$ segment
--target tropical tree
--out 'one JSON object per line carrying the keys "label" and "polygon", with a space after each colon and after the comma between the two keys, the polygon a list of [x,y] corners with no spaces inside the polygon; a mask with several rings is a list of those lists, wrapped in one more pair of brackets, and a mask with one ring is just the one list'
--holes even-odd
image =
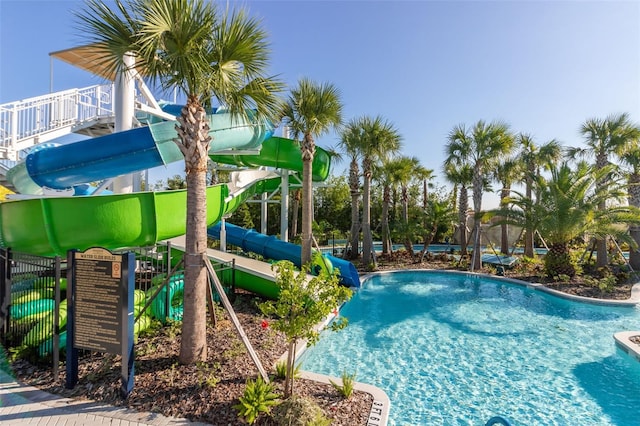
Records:
{"label": "tropical tree", "polygon": [[[301,273],[297,272],[290,261],[282,261],[277,263],[272,267],[276,272],[276,283],[279,288],[279,298],[275,301],[267,301],[258,305],[259,309],[266,315],[274,316],[270,326],[285,335],[288,345],[284,393],[285,398],[292,396],[294,392],[296,346],[299,341],[306,340],[307,346],[312,346],[319,340],[320,334],[317,325],[333,311],[350,299],[352,292],[349,288],[339,285],[339,281],[336,273],[329,275],[324,271],[310,280],[306,279],[309,272],[308,264],[303,265]],[[348,322],[345,317],[338,317],[336,312],[336,318],[328,327],[332,330],[336,331],[346,326]]]}
{"label": "tropical tree", "polygon": [[449,200],[433,198],[428,201],[427,207],[423,212],[423,248],[420,253],[419,258],[422,263],[430,245],[437,234],[439,228],[443,225],[450,225],[455,219],[456,212],[454,210]]}
{"label": "tropical tree", "polygon": [[430,175],[431,171],[423,167],[416,157],[401,156],[394,161],[395,165],[394,182],[400,186],[402,206],[402,212],[403,228],[406,232],[403,233],[403,241],[406,250],[410,253],[413,259],[413,249],[412,232],[409,232],[414,228],[409,226],[409,187],[414,180],[422,181],[424,177]]}
{"label": "tropical tree", "polygon": [[[564,275],[571,277],[576,274],[576,265],[570,253],[570,244],[577,239],[586,236],[600,237],[611,235],[620,240],[628,243],[633,247],[637,247],[627,231],[627,223],[640,223],[640,217],[638,209],[621,203],[625,196],[624,185],[619,179],[610,179],[609,185],[601,187],[596,184],[603,176],[611,175],[612,165],[600,170],[582,163],[574,170],[565,162],[551,170],[551,175],[548,180],[541,178],[537,180],[540,197],[539,202],[534,203],[523,194],[515,193],[510,202],[510,212],[499,210],[492,212],[502,217],[503,221],[520,226],[529,218],[525,217],[526,211],[533,210],[536,228],[544,235],[550,248],[544,259],[546,276],[553,277]],[[605,209],[598,208],[603,200],[616,200],[617,204],[608,204]]]}
{"label": "tropical tree", "polygon": [[78,13],[81,30],[95,47],[99,62],[117,75],[129,70],[125,56],[134,56],[138,68],[144,70],[151,81],[160,85],[163,90],[175,89],[186,96],[186,104],[177,120],[177,146],[185,157],[187,200],[184,300],[184,312],[181,345],[179,360],[186,364],[206,359],[206,299],[207,277],[204,263],[207,245],[206,200],[206,180],[208,153],[212,140],[205,108],[215,100],[224,105],[237,121],[249,119],[249,110],[253,110],[254,123],[271,119],[281,106],[277,93],[284,87],[276,79],[264,76],[269,57],[266,31],[243,10],[219,13],[214,4],[203,0],[132,0],[126,3],[116,0],[115,8],[99,0],[89,0],[85,9]]}
{"label": "tropical tree", "polygon": [[372,261],[373,242],[371,228],[371,183],[373,171],[373,165],[383,160],[389,156],[399,151],[401,146],[401,137],[398,131],[392,123],[379,116],[373,117],[367,116],[363,116],[354,120],[354,125],[361,130],[360,137],[357,142],[359,151],[362,159],[363,183],[363,211],[362,216],[363,248],[362,261],[364,265],[369,265]]}
{"label": "tropical tree", "polygon": [[[500,207],[506,207],[511,190],[512,183],[518,179],[521,175],[522,170],[521,163],[512,157],[508,157],[498,163],[492,173],[495,180],[499,182],[502,186],[500,193]],[[508,225],[504,223],[501,226],[501,252],[504,254],[509,254],[509,238]]]}
{"label": "tropical tree", "polygon": [[356,120],[350,120],[341,133],[339,145],[350,159],[349,168],[349,186],[351,198],[351,216],[350,241],[349,246],[352,250],[345,250],[343,257],[347,259],[354,259],[358,257],[359,238],[360,232],[359,200],[361,195],[360,178],[359,166],[358,162],[360,158],[359,142],[361,138],[361,129]]}
{"label": "tropical tree", "polygon": [[469,165],[473,170],[473,186],[474,222],[473,233],[474,237],[472,270],[479,269],[481,265],[480,246],[480,231],[483,189],[485,185],[485,176],[505,154],[509,154],[513,146],[514,139],[507,124],[497,121],[486,123],[480,120],[473,127],[469,128],[462,124],[455,127],[449,134],[446,148],[447,160],[460,166]]}
{"label": "tropical tree", "polygon": [[381,222],[380,226],[381,230],[382,254],[387,255],[392,253],[392,246],[390,229],[389,224],[389,210],[391,202],[391,194],[392,186],[396,180],[395,175],[397,168],[397,163],[392,159],[387,159],[376,167],[374,167],[374,179],[378,181],[382,186],[382,207]]}
{"label": "tropical tree", "polygon": [[[625,150],[621,157],[621,161],[626,167],[628,204],[640,209],[640,141],[636,139]],[[636,271],[640,270],[640,250],[630,250],[629,261],[632,268]],[[638,246],[640,246],[640,226],[631,223],[629,230],[631,236]]]}
{"label": "tropical tree", "polygon": [[473,170],[471,166],[467,164],[458,164],[458,157],[450,157],[445,160],[444,169],[446,179],[450,182],[454,184],[454,192],[458,191],[457,214],[458,222],[456,226],[459,238],[459,242],[461,247],[461,255],[466,257],[467,253],[468,238],[467,233],[467,214],[469,206],[468,203],[469,198],[468,187],[472,184],[473,174]]}
{"label": "tropical tree", "polygon": [[320,84],[306,78],[298,81],[298,86],[290,91],[290,95],[282,111],[283,118],[289,128],[294,139],[302,137],[301,148],[301,153],[303,165],[302,200],[302,236],[301,260],[304,265],[311,261],[312,243],[313,197],[312,165],[315,154],[315,139],[334,129],[338,128],[342,123],[342,104],[339,91],[335,86],[329,83]]}
{"label": "tropical tree", "polygon": [[[535,181],[540,178],[543,169],[553,165],[562,158],[562,150],[560,144],[555,140],[550,141],[540,146],[536,145],[531,135],[521,133],[516,136],[516,143],[520,148],[517,159],[521,164],[524,169],[525,190],[527,198],[533,203],[533,186]],[[528,221],[524,229],[524,255],[532,258],[535,256],[534,245],[534,234],[536,229],[532,227],[532,222]],[[536,195],[536,199],[540,198]]]}
{"label": "tropical tree", "polygon": [[[585,121],[581,127],[580,132],[585,138],[586,148],[572,148],[568,151],[570,156],[579,155],[586,157],[595,157],[595,166],[600,169],[605,168],[612,163],[612,158],[622,154],[630,141],[638,138],[638,126],[632,123],[627,113],[609,116],[605,119],[592,118]],[[607,234],[596,239],[597,265],[601,267],[608,265],[607,242]],[[601,175],[596,185],[600,188],[607,186],[614,175]],[[607,199],[600,200],[599,210],[607,209]]]}

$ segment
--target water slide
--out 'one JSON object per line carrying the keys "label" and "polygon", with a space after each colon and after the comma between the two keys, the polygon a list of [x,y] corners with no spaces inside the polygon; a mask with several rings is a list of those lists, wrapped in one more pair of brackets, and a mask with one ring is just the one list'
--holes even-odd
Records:
{"label": "water slide", "polygon": [[[183,155],[173,140],[178,137],[174,121],[162,121],[145,126],[65,145],[48,147],[31,152],[25,160],[7,172],[7,178],[20,194],[43,194],[43,187],[57,190],[66,190],[78,185],[94,182],[169,164],[183,159]],[[258,125],[249,121],[232,118],[231,114],[223,111],[217,113],[214,109],[208,116],[210,129],[209,134],[212,138],[210,153],[232,149],[257,149],[273,133],[273,126],[266,124]],[[172,105],[166,105],[165,110],[171,111]]]}
{"label": "water slide", "polygon": [[[69,249],[84,250],[95,245],[113,249],[148,245],[184,234],[186,218],[186,190],[91,196],[79,196],[37,197],[0,203],[0,245],[19,251],[40,255],[65,255]],[[50,145],[29,154],[26,159],[8,172],[7,177],[21,194],[43,194],[43,186],[64,193],[87,183],[135,172],[181,160],[183,156],[173,141],[177,136],[174,122],[160,122],[143,127],[60,146]],[[214,113],[209,116],[212,140],[210,153],[212,160],[220,163],[251,167],[267,166],[301,172],[302,163],[298,144],[290,139],[271,137],[272,128],[244,122],[232,121],[229,113]],[[233,211],[251,195],[276,189],[282,180],[269,172],[253,171],[234,175],[232,182],[209,187],[207,191],[207,223],[211,225],[220,221],[223,216]],[[312,169],[313,180],[324,181],[329,175],[331,158],[329,153],[318,147]],[[343,278],[347,285],[359,286],[359,279],[354,267],[341,259],[333,258],[332,263],[342,271],[349,271]],[[223,150],[260,148],[260,155],[220,155],[215,153]],[[300,246],[288,247],[287,258],[293,261],[300,256]]]}
{"label": "water slide", "polygon": [[[226,238],[227,242],[238,247],[247,252],[252,252],[260,255],[268,259],[277,260],[289,260],[297,266],[301,267],[301,246],[282,241],[273,236],[269,236],[259,233],[254,230],[248,230],[225,222]],[[354,287],[360,287],[360,280],[357,271],[352,263],[336,257],[327,254],[324,255],[330,262],[333,267],[338,269],[341,283],[347,286]],[[207,230],[210,237],[218,239],[220,238],[221,225],[218,223]]]}

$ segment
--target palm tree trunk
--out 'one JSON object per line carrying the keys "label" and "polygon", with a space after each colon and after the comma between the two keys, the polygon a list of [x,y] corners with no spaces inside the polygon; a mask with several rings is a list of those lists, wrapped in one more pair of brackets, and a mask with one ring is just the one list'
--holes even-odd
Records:
{"label": "palm tree trunk", "polygon": [[[524,257],[535,258],[534,243],[534,233],[535,231],[530,224],[527,223],[525,231],[524,242]],[[526,197],[528,200],[532,200],[532,187],[533,185],[531,177],[527,177],[526,188]],[[538,202],[539,198],[535,201]]]}
{"label": "palm tree trunk", "polygon": [[208,133],[208,124],[205,111],[197,100],[190,98],[182,111],[182,115],[179,120],[180,125],[176,127],[184,144],[178,144],[185,157],[187,192],[186,240],[185,245],[184,309],[180,353],[179,358],[182,363],[189,364],[205,360],[207,355],[206,334],[206,291],[208,283],[204,259],[207,247],[206,198],[206,179],[208,152],[210,137],[200,141],[197,136]]}
{"label": "palm tree trunk", "polygon": [[309,263],[311,260],[312,242],[312,228],[313,206],[312,170],[312,159],[305,159],[303,162],[303,179],[302,202],[302,248],[301,261],[303,265]]}
{"label": "palm tree trunk", "polygon": [[[597,256],[596,263],[597,267],[606,267],[608,264],[607,238],[596,239],[596,248]],[[596,158],[596,164],[598,169],[604,168],[608,164],[608,160],[607,156],[603,154],[599,154]],[[605,177],[600,182],[596,182],[596,186],[600,188],[608,184],[609,178]],[[601,211],[606,210],[606,202],[602,201],[597,208]]]}
{"label": "palm tree trunk", "polygon": [[[638,245],[637,249],[630,248],[629,262],[634,271],[640,271],[640,226],[636,225],[631,225],[629,229],[630,235]],[[628,190],[629,196],[629,205],[636,207],[640,207],[640,174],[636,173],[629,174],[629,186]]]}
{"label": "palm tree trunk", "polygon": [[350,242],[350,250],[345,251],[343,258],[344,257],[348,259],[354,259],[358,258],[358,253],[360,237],[359,204],[359,195],[356,191],[351,193],[352,201],[351,213],[352,215],[351,219]]}
{"label": "palm tree trunk", "polygon": [[382,222],[381,228],[382,240],[382,253],[386,255],[390,254],[392,252],[391,247],[390,233],[389,226],[389,216],[390,194],[390,189],[389,185],[384,185],[383,192]]}
{"label": "palm tree trunk", "polygon": [[477,165],[474,169],[473,184],[473,192],[474,216],[474,226],[473,230],[474,234],[473,255],[472,271],[481,269],[481,249],[480,226],[481,225],[480,218],[482,199],[482,191],[483,179],[481,166]]}
{"label": "palm tree trunk", "polygon": [[[507,224],[501,224],[501,250],[502,254],[509,254],[509,229]],[[507,187],[502,189],[501,194],[501,199],[500,203],[501,207],[506,208],[507,204],[506,200],[510,193],[510,189],[511,188]]]}
{"label": "palm tree trunk", "polygon": [[364,266],[367,267],[372,261],[371,254],[373,247],[370,218],[370,189],[371,173],[366,171],[364,174],[363,197],[363,218],[362,222],[363,238],[363,244],[362,261]]}
{"label": "palm tree trunk", "polygon": [[292,214],[289,239],[292,241],[294,240],[298,233],[298,222],[300,202],[301,194],[301,190],[296,190],[293,199]]}
{"label": "palm tree trunk", "polygon": [[466,257],[467,253],[467,235],[466,218],[468,207],[468,194],[467,189],[464,185],[460,188],[459,205],[458,210],[459,230],[458,228],[459,234],[461,250],[461,255]]}

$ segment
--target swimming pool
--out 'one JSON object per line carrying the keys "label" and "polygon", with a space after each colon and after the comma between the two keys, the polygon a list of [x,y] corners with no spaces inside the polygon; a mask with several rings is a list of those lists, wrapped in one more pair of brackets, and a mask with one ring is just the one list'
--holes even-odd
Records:
{"label": "swimming pool", "polygon": [[640,364],[617,349],[612,336],[616,331],[640,329],[640,309],[632,307],[614,307],[574,302],[501,280],[467,274],[425,271],[406,271],[372,276],[340,312],[349,318],[349,327],[337,333],[325,332],[319,343],[302,356],[304,370],[341,377],[343,371],[357,374],[356,380],[378,386],[386,392],[391,400],[390,425],[482,425],[493,415],[503,415],[514,425],[625,425],[640,424]]}

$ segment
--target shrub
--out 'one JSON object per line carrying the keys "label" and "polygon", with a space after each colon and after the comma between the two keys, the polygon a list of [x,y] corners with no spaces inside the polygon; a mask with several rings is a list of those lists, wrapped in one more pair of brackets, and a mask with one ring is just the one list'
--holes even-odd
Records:
{"label": "shrub", "polygon": [[[279,380],[284,380],[286,377],[287,368],[287,364],[286,361],[278,361],[275,366],[276,374],[276,378]],[[300,375],[300,364],[297,364],[294,368],[294,378],[298,378]]]}
{"label": "shrub", "polygon": [[273,384],[267,383],[259,376],[255,381],[251,380],[247,381],[244,393],[239,399],[239,403],[232,407],[238,411],[238,415],[250,424],[253,424],[261,413],[269,413],[272,406],[276,405],[279,395],[275,393]]}
{"label": "shrub", "polygon": [[281,403],[273,409],[272,416],[277,424],[283,426],[330,426],[331,420],[326,418],[321,408],[314,402],[306,398],[294,395]]}
{"label": "shrub", "polygon": [[342,386],[332,380],[330,380],[331,385],[346,399],[347,399],[352,395],[354,388],[356,373],[349,374],[345,371],[341,375],[342,382]]}

